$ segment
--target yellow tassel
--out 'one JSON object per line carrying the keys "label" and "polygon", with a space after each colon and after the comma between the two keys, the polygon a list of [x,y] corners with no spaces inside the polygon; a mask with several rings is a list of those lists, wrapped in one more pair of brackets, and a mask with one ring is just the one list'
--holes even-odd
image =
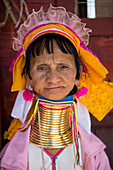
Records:
{"label": "yellow tassel", "polygon": [[6,139],[11,140],[17,131],[19,127],[20,128],[22,126],[22,122],[18,119],[16,118],[14,118],[10,125],[7,132],[6,130],[4,133],[4,139]]}

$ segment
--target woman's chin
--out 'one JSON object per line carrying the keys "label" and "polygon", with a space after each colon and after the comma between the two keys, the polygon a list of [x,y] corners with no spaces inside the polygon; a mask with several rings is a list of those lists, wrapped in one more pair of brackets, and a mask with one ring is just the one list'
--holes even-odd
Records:
{"label": "woman's chin", "polygon": [[45,95],[41,94],[42,96],[50,100],[62,100],[65,96],[64,95],[60,96],[62,95]]}

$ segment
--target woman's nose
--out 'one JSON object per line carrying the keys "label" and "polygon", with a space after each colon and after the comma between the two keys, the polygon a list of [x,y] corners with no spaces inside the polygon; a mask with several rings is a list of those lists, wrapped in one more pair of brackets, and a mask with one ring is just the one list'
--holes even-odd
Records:
{"label": "woman's nose", "polygon": [[47,82],[55,84],[56,83],[60,81],[61,81],[62,78],[61,77],[60,73],[56,70],[49,70],[46,80]]}

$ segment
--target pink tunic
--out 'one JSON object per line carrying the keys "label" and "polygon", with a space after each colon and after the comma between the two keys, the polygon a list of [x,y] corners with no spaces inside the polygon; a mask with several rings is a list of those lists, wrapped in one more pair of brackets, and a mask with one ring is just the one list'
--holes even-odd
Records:
{"label": "pink tunic", "polygon": [[[23,132],[18,131],[5,149],[5,154],[3,150],[1,153],[2,160],[1,163],[1,170],[28,170],[29,168],[29,157],[28,153],[29,147],[29,142],[30,126],[29,129],[27,131]],[[91,134],[86,133],[78,124],[79,129],[81,145],[82,155],[83,169],[86,170],[111,170],[108,159],[104,151],[104,150],[106,147],[95,135],[91,133]]]}

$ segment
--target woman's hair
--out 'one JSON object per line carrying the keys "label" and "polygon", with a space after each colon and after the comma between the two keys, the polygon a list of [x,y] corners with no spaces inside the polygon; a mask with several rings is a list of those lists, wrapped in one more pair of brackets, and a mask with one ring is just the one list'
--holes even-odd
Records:
{"label": "woman's hair", "polygon": [[[56,42],[59,48],[63,53],[68,54],[68,53],[73,55],[74,57],[76,67],[77,71],[76,77],[75,78],[79,80],[80,76],[80,63],[77,51],[73,44],[72,44],[70,40],[69,40],[65,37],[59,34],[53,33],[50,33],[42,35],[33,41],[29,46],[26,52],[26,60],[25,65],[23,69],[22,76],[26,74],[27,75],[28,73],[29,78],[32,79],[30,75],[30,59],[32,55],[35,59],[35,56],[40,56],[38,55],[43,54],[44,49],[46,49],[47,53],[50,54],[54,52],[53,45],[53,39]],[[76,93],[77,89],[77,88],[75,85],[72,91],[74,91],[70,93],[72,94]]]}

